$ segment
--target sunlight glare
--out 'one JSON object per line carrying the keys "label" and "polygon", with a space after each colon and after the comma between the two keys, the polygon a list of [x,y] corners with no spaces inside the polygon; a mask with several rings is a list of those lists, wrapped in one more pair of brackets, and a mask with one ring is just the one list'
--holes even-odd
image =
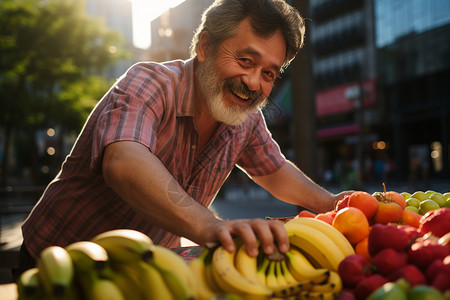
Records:
{"label": "sunlight glare", "polygon": [[130,0],[132,3],[132,15],[133,19],[132,23],[133,29],[133,42],[135,47],[145,49],[149,48],[151,44],[151,21],[158,17],[170,8],[175,7],[186,0],[163,0],[165,1],[157,0]]}

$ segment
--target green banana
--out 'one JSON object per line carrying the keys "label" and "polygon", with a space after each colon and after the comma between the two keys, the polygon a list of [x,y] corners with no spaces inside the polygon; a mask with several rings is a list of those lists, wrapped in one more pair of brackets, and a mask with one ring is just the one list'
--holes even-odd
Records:
{"label": "green banana", "polygon": [[89,299],[96,300],[125,300],[125,298],[122,292],[116,284],[112,281],[108,279],[99,278],[99,279],[94,282],[90,291],[89,298]]}
{"label": "green banana", "polygon": [[42,251],[37,262],[38,272],[40,278],[45,292],[49,297],[58,297],[62,298],[67,297],[73,293],[73,287],[74,269],[71,257],[65,249],[59,246],[49,246]]}
{"label": "green banana", "polygon": [[17,284],[18,300],[26,300],[39,299],[42,297],[41,292],[42,294],[41,286],[39,280],[39,269],[36,267],[27,270],[21,274],[16,283]]}
{"label": "green banana", "polygon": [[150,255],[147,256],[146,263],[148,263],[160,272],[164,280],[164,281],[173,293],[176,299],[193,299],[197,298],[197,288],[195,280],[191,270],[186,262],[178,255],[174,252],[161,246],[155,245],[151,247]]}
{"label": "green banana", "polygon": [[151,239],[146,235],[138,231],[129,229],[117,229],[102,233],[94,237],[91,241],[98,244],[103,247],[106,251],[110,260],[115,263],[129,263],[147,259],[147,256],[151,255],[151,248],[154,245]]}
{"label": "green banana", "polygon": [[101,278],[109,279],[118,287],[124,297],[125,300],[145,300],[144,292],[142,289],[140,282],[139,273],[129,264],[122,263],[114,265],[114,269],[109,266],[103,270],[101,274]]}

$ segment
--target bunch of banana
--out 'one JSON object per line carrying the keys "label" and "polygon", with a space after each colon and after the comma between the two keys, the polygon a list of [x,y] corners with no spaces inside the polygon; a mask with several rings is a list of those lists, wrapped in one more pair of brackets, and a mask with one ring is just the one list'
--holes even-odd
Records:
{"label": "bunch of banana", "polygon": [[316,268],[325,268],[333,271],[337,271],[340,262],[347,256],[355,253],[353,247],[348,241],[336,228],[325,222],[317,219],[305,217],[300,217],[287,221],[284,226],[289,236],[290,244],[301,250],[301,251]]}
{"label": "bunch of banana", "polygon": [[106,232],[98,235],[91,240],[72,243],[66,247],[52,246],[42,250],[36,267],[25,272],[18,279],[17,284],[19,299],[28,300],[34,299],[101,300],[147,300],[157,299],[172,300],[197,299],[198,283],[189,265],[179,256],[174,252],[166,248],[156,245],[144,234],[133,230],[121,229]]}

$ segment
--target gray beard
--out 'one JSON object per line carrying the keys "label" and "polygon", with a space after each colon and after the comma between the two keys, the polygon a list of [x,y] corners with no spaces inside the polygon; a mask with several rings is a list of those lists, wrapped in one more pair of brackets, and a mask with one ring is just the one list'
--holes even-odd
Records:
{"label": "gray beard", "polygon": [[213,55],[207,57],[204,63],[200,64],[197,70],[199,86],[206,99],[206,103],[214,119],[225,124],[234,126],[242,124],[250,115],[256,112],[267,103],[267,98],[260,104],[255,104],[245,109],[235,103],[230,106],[226,106],[223,100],[225,86],[223,80],[219,79],[214,63],[216,57]]}

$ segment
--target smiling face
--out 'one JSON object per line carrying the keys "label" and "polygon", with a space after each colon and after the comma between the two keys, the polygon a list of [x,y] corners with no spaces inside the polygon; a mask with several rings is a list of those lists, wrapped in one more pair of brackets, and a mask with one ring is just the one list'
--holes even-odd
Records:
{"label": "smiling face", "polygon": [[286,48],[284,39],[280,31],[276,31],[271,36],[263,37],[253,33],[248,17],[240,23],[234,36],[222,42],[215,52],[207,46],[207,32],[202,33],[200,40],[197,58],[199,62],[197,77],[202,99],[206,104],[213,118],[221,122],[231,125],[237,125],[246,120],[248,116],[264,105],[272,89],[275,80],[278,76],[285,58]]}

